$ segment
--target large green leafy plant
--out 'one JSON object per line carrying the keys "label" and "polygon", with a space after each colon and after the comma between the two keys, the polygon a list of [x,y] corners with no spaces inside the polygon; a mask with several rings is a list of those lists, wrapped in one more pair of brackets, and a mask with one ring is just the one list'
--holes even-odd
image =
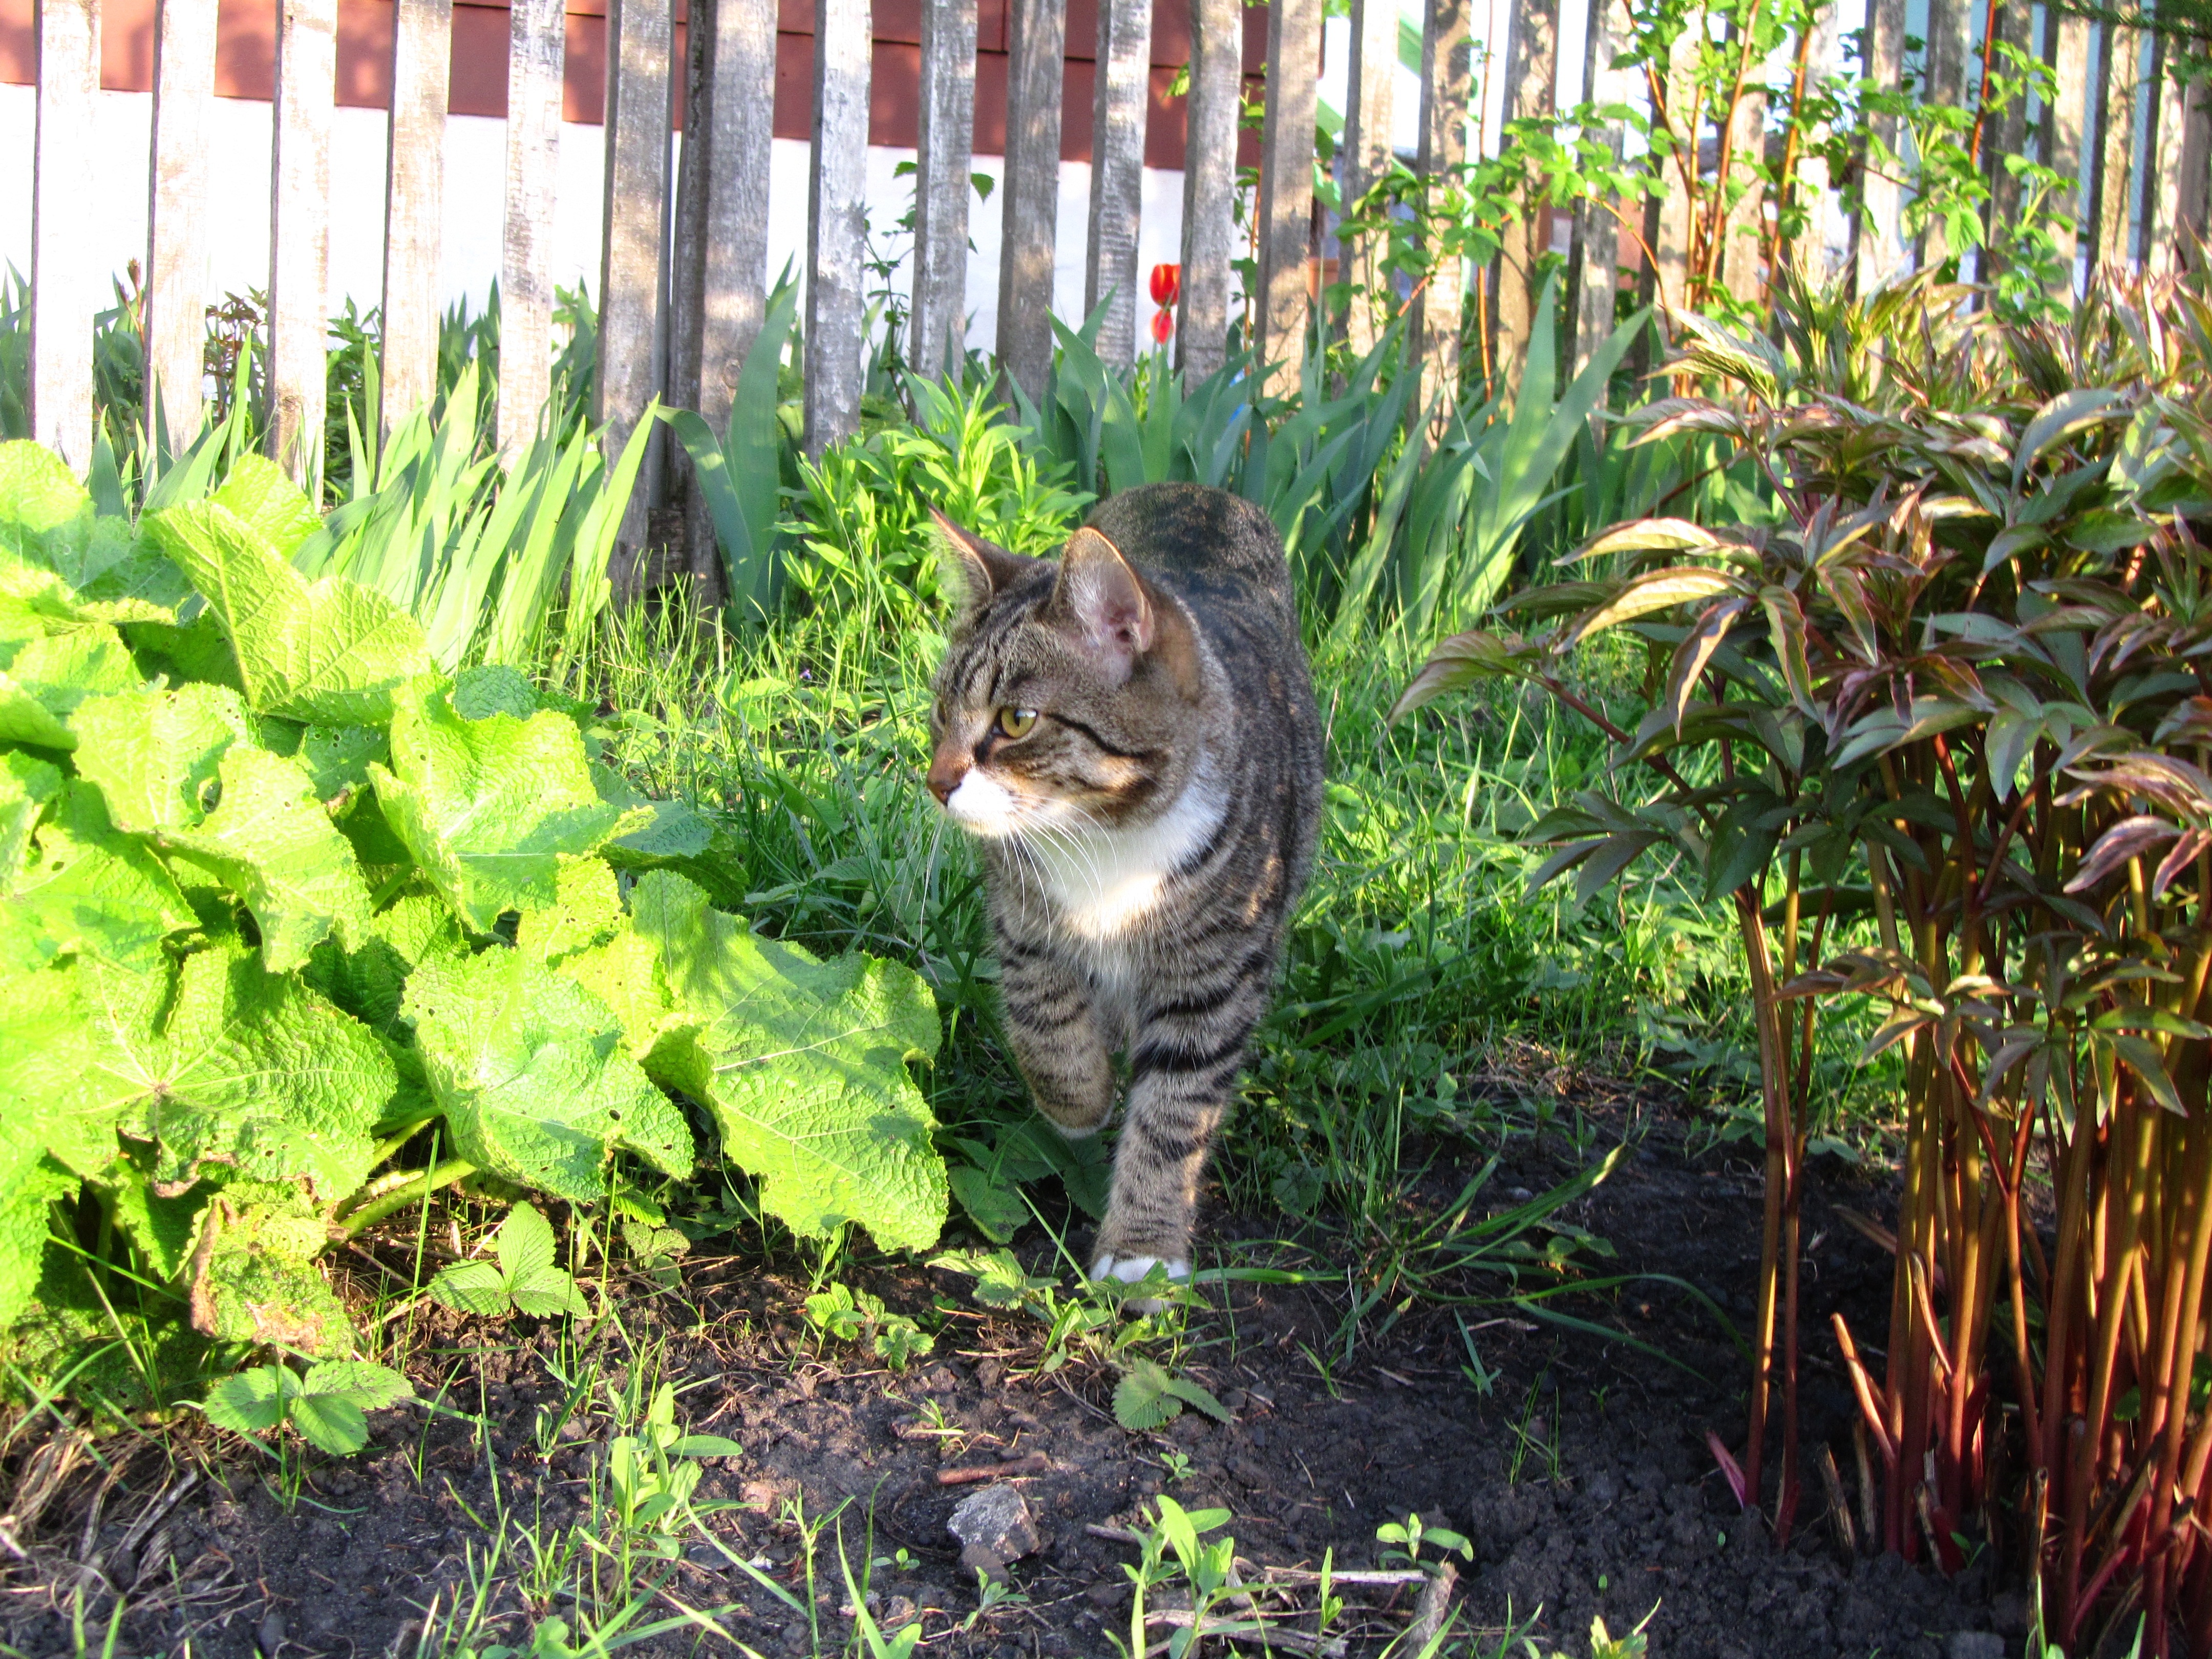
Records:
{"label": "large green leafy plant", "polygon": [[[1648,850],[1685,855],[1736,911],[1756,995],[1768,1144],[1767,1247],[1759,1297],[1746,1498],[1757,1503],[1770,1382],[1794,1381],[1797,1239],[1817,1002],[1869,997],[1879,1014],[1865,1051],[1900,1050],[1905,1153],[1889,1321],[1879,1363],[1838,1316],[1836,1355],[1857,1394],[1881,1487],[1881,1541],[1956,1570],[1978,1530],[2041,1583],[2051,1640],[2075,1652],[2106,1623],[2146,1616],[2142,1651],[2164,1654],[2178,1625],[2196,1652],[2212,1645],[2212,1556],[2195,1516],[2212,1493],[2205,1294],[2212,1245],[2212,306],[2201,292],[2148,283],[2098,288],[2065,328],[2005,325],[1966,309],[1964,290],[1922,284],[1852,307],[1786,293],[1780,344],[1692,320],[1680,372],[1705,391],[1653,407],[1650,427],[1717,434],[1762,467],[1779,514],[1771,526],[1648,520],[1615,528],[1588,550],[1610,574],[1522,596],[1522,611],[1560,618],[1533,636],[1471,631],[1441,646],[1406,706],[1473,677],[1522,677],[1566,696],[1561,659],[1601,629],[1631,628],[1652,647],[1654,697],[1633,729],[1608,724],[1621,763],[1612,786],[1564,804],[1531,832],[1558,845],[1540,881],[1577,869],[1587,895]],[[1785,1410],[1779,1525],[1796,1503],[1794,1413]]]}
{"label": "large green leafy plant", "polygon": [[111,1291],[129,1282],[182,1306],[204,1335],[343,1355],[353,1333],[315,1260],[331,1243],[456,1180],[583,1202],[605,1197],[633,1166],[679,1178],[696,1165],[695,1125],[711,1126],[723,1158],[756,1179],[763,1211],[809,1236],[859,1221],[885,1247],[924,1248],[937,1237],[947,1198],[930,1114],[906,1068],[939,1040],[933,998],[910,969],[857,954],[826,962],[717,910],[688,875],[727,856],[726,831],[683,803],[646,801],[597,758],[590,710],[542,696],[511,667],[439,672],[418,623],[386,595],[335,575],[308,580],[290,556],[321,524],[307,501],[264,462],[246,459],[208,499],[128,518],[103,515],[52,455],[20,442],[0,447],[0,1328],[19,1353],[49,1357],[114,1316]]}

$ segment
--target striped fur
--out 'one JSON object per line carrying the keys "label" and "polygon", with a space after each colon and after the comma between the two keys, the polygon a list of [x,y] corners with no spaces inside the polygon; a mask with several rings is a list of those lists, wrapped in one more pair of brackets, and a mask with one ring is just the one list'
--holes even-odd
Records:
{"label": "striped fur", "polygon": [[1274,980],[1288,915],[1309,873],[1322,790],[1322,737],[1279,538],[1259,509],[1224,491],[1169,483],[1109,498],[1054,560],[1020,559],[945,523],[954,588],[967,599],[936,684],[930,786],[954,820],[979,838],[988,871],[1008,1037],[1039,1110],[1070,1136],[1095,1133],[1109,1117],[1116,1093],[1115,1051],[1127,1057],[1127,1105],[1093,1272],[1135,1280],[1156,1261],[1186,1273],[1203,1161]]}

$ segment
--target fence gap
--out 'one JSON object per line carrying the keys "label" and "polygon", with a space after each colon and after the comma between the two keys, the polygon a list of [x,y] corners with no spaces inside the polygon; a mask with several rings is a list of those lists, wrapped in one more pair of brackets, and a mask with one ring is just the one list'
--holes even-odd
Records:
{"label": "fence gap", "polygon": [[161,0],[156,16],[150,165],[149,242],[143,287],[147,431],[173,455],[183,453],[198,431],[203,413],[207,274],[207,137],[213,92],[217,8],[215,0]]}
{"label": "fence gap", "polygon": [[394,23],[383,283],[380,431],[387,439],[398,422],[428,403],[435,394],[440,322],[445,132],[451,52],[453,0],[397,0]]}
{"label": "fence gap", "polygon": [[[1394,78],[1399,58],[1399,10],[1397,0],[1352,0],[1346,117],[1338,161],[1340,199],[1346,216],[1355,211],[1361,198],[1386,175],[1393,161]],[[1382,313],[1372,299],[1379,258],[1387,252],[1387,235],[1361,236],[1339,234],[1340,279],[1352,287],[1343,325],[1346,341],[1355,355],[1364,358],[1373,348],[1382,329]]]}
{"label": "fence gap", "polygon": [[[1540,283],[1540,262],[1548,249],[1549,217],[1533,191],[1526,191],[1504,230],[1497,264],[1492,365],[1498,386],[1516,392],[1524,366]],[[1544,119],[1553,114],[1558,64],[1558,0],[1514,0],[1509,24],[1504,101],[1504,121]]]}
{"label": "fence gap", "polygon": [[978,21],[976,0],[922,0],[910,357],[915,371],[927,375],[957,374],[964,358],[969,201],[972,191],[975,83]]}
{"label": "fence gap", "polygon": [[[1468,16],[1470,0],[1425,0],[1421,54],[1421,103],[1416,168],[1427,191],[1448,188],[1449,178],[1465,161],[1472,70],[1472,49]],[[1444,254],[1433,260],[1425,283],[1413,299],[1409,337],[1419,374],[1413,401],[1417,421],[1441,398],[1447,407],[1456,399],[1465,278],[1458,258]]]}
{"label": "fence gap", "polygon": [[274,88],[268,385],[270,389],[269,452],[311,495],[319,491],[326,408],[330,134],[335,96],[337,0],[278,0]]}
{"label": "fence gap", "polygon": [[[604,424],[605,463],[611,469],[664,380],[660,333],[663,295],[662,255],[666,236],[671,112],[672,24],[670,0],[609,0],[599,325],[596,377],[598,419]],[[619,552],[613,576],[617,594],[628,598],[640,585],[659,469],[659,435],[653,436],[618,532]]]}
{"label": "fence gap", "polygon": [[1001,373],[1033,401],[1042,398],[1053,362],[1051,311],[1057,219],[1066,0],[1009,0],[1008,120],[1002,195],[1002,231],[997,339]]}
{"label": "fence gap", "polygon": [[810,167],[809,242],[804,444],[808,457],[817,459],[827,447],[857,433],[864,380],[864,293],[866,149],[868,136],[872,33],[872,0],[815,0],[813,143]]}
{"label": "fence gap", "polygon": [[1146,119],[1149,110],[1152,0],[1098,0],[1085,306],[1086,316],[1102,302],[1109,303],[1095,343],[1099,355],[1109,367],[1132,362],[1136,352],[1138,247]]}
{"label": "fence gap", "polygon": [[1188,383],[1194,385],[1220,369],[1225,357],[1235,234],[1236,160],[1242,87],[1242,25],[1240,0],[1190,0],[1191,42],[1181,249],[1181,290],[1176,323],[1177,361]]}
{"label": "fence gap", "polygon": [[[511,0],[500,313],[501,320],[497,441],[503,465],[514,466],[536,434],[550,392],[553,289],[551,246],[557,179],[564,64],[564,0]],[[558,431],[558,418],[549,417],[548,431]]]}

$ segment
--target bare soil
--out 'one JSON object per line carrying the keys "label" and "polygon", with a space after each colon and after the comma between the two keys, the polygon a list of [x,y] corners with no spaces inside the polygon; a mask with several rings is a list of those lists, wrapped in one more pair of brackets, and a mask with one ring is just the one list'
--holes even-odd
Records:
{"label": "bare soil", "polygon": [[[960,1276],[915,1266],[863,1269],[848,1278],[909,1314],[957,1306],[933,1356],[895,1375],[848,1345],[823,1351],[799,1314],[805,1279],[750,1257],[691,1255],[674,1285],[633,1281],[599,1359],[611,1378],[648,1354],[681,1387],[686,1426],[733,1437],[745,1451],[708,1465],[697,1496],[714,1534],[806,1603],[805,1562],[793,1504],[816,1516],[839,1505],[850,1558],[889,1557],[868,1588],[887,1624],[921,1613],[931,1651],[964,1656],[1107,1656],[1128,1628],[1127,1529],[1152,1494],[1228,1509],[1245,1579],[1274,1578],[1280,1631],[1311,1632],[1312,1583],[1281,1570],[1376,1567],[1377,1525],[1416,1513],[1473,1540],[1455,1588],[1461,1626],[1485,1654],[1532,1615],[1544,1651],[1585,1655],[1594,1616],[1618,1636],[1647,1620],[1651,1653],[1665,1659],[1947,1655],[1955,1633],[2020,1624],[2017,1598],[1991,1595],[1985,1566],[1952,1582],[1889,1559],[1844,1555],[1808,1459],[1826,1442],[1854,1487],[1847,1400],[1825,1334],[1834,1307],[1879,1340],[1888,1261],[1829,1208],[1883,1209],[1888,1176],[1818,1160],[1806,1208],[1805,1498],[1788,1546],[1735,1504],[1705,1443],[1709,1429],[1741,1448],[1744,1364],[1708,1311],[1680,1289],[1649,1281],[1559,1307],[1674,1356],[1685,1370],[1632,1344],[1522,1320],[1508,1307],[1462,1310],[1494,1381],[1486,1395],[1470,1383],[1453,1311],[1419,1303],[1325,1377],[1316,1368],[1343,1317],[1342,1290],[1237,1284],[1216,1291],[1217,1312],[1194,1315],[1189,1370],[1233,1412],[1226,1426],[1190,1412],[1154,1435],[1125,1433],[1111,1416],[1112,1370],[1085,1360],[1040,1372],[1045,1332],[1035,1319],[975,1311]],[[562,1405],[560,1333],[525,1321],[505,1329],[441,1314],[412,1362],[416,1387],[465,1416],[404,1407],[374,1415],[370,1448],[350,1460],[319,1460],[289,1510],[261,1462],[200,1427],[100,1439],[17,1536],[28,1559],[0,1558],[0,1642],[29,1656],[101,1650],[117,1588],[125,1595],[115,1654],[413,1656],[428,1607],[449,1614],[502,1510],[510,1531],[487,1604],[496,1640],[526,1645],[532,1621],[573,1609],[532,1595],[532,1550],[585,1520],[605,1419],[574,1417],[541,1452],[540,1415]],[[1612,1140],[1627,1134],[1637,1148],[1572,1217],[1613,1243],[1617,1272],[1670,1274],[1700,1287],[1741,1323],[1749,1311],[1761,1212],[1757,1171],[1741,1146],[1689,1156],[1687,1114],[1663,1097],[1568,1078],[1553,1080]],[[846,1650],[851,1632],[832,1533],[817,1553],[813,1623],[695,1540],[633,1625],[719,1608],[726,1631],[764,1656]],[[1025,1455],[1044,1460],[1019,1476],[1042,1544],[1012,1567],[1012,1598],[984,1611],[945,1521],[970,1486],[939,1475]],[[1414,1586],[1346,1588],[1349,1654],[1377,1654],[1417,1616]],[[1568,1172],[1567,1148],[1519,1139],[1491,1182],[1498,1208]],[[0,1466],[0,1492],[21,1489],[46,1433],[27,1425]],[[634,1644],[639,1656],[737,1650],[690,1626]],[[1217,1238],[1276,1237],[1286,1218],[1213,1214]],[[1479,1164],[1440,1147],[1431,1182],[1452,1191]],[[1048,1246],[1016,1247],[1042,1273]]]}

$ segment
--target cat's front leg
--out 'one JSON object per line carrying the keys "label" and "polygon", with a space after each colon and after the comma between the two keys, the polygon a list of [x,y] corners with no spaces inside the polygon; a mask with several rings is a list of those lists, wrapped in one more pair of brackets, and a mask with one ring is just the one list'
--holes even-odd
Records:
{"label": "cat's front leg", "polygon": [[1172,1279],[1188,1278],[1199,1186],[1209,1144],[1224,1115],[1258,1010],[1257,976],[1253,981],[1196,994],[1156,1010],[1143,1022],[1131,1053],[1132,1079],[1124,1127],[1117,1147],[1107,1215],[1098,1234],[1091,1276],[1135,1283],[1159,1264]]}
{"label": "cat's front leg", "polygon": [[1039,1111],[1067,1136],[1088,1135],[1103,1126],[1113,1108],[1115,1084],[1110,1050],[1087,981],[1054,955],[1001,934],[999,941],[1005,1024],[1015,1057]]}

